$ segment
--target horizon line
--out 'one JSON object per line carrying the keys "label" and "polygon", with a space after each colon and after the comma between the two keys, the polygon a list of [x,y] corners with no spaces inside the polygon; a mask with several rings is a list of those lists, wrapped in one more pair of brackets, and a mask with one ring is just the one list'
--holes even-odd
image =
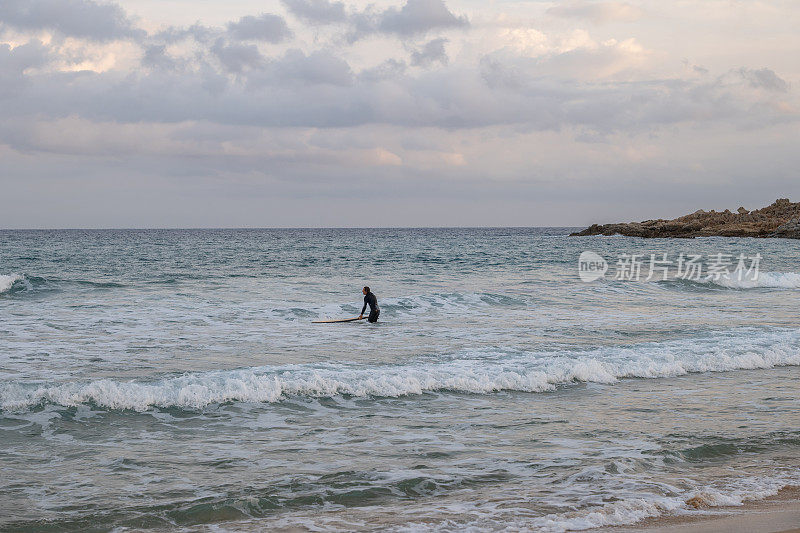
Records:
{"label": "horizon line", "polygon": [[580,228],[585,226],[268,226],[212,227],[99,227],[95,228],[89,227],[72,227],[56,228],[52,227],[26,228],[0,228],[0,231],[182,231],[205,230],[320,230],[326,229],[333,230],[343,229],[360,230],[383,229],[569,229]]}

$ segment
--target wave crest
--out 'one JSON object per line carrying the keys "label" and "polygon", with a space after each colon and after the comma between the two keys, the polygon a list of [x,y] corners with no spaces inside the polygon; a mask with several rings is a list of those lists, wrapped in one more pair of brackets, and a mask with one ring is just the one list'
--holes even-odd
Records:
{"label": "wave crest", "polygon": [[1,275],[0,273],[0,294],[11,292],[18,290],[30,289],[31,285],[24,275],[19,274]]}
{"label": "wave crest", "polygon": [[800,364],[800,329],[778,332],[745,332],[738,336],[726,335],[697,339],[569,352],[479,353],[432,362],[414,360],[401,364],[368,365],[352,363],[337,363],[264,367],[186,374],[154,381],[118,381],[105,379],[83,383],[43,384],[0,382],[0,409],[17,410],[48,403],[70,407],[82,404],[93,404],[103,408],[144,411],[154,407],[202,408],[209,405],[232,402],[271,403],[294,397],[396,397],[441,392],[484,394],[501,391],[546,392],[558,386],[579,382],[613,383],[624,378],[661,378],[700,372],[766,368]]}
{"label": "wave crest", "polygon": [[736,289],[763,288],[800,289],[800,274],[791,272],[760,272],[757,278],[749,279],[745,278],[741,280],[735,277],[725,276],[710,282],[724,287]]}

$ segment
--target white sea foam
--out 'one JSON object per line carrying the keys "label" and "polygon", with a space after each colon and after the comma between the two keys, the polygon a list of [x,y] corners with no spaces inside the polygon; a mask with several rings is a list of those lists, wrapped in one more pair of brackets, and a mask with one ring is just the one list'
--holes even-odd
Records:
{"label": "white sea foam", "polygon": [[[727,479],[714,486],[701,486],[693,490],[665,495],[643,492],[637,497],[631,496],[600,506],[589,506],[570,511],[539,516],[530,516],[528,496],[518,493],[508,501],[496,496],[490,500],[454,500],[440,502],[433,508],[429,505],[404,503],[403,508],[385,515],[382,530],[407,533],[503,530],[555,533],[591,530],[596,528],[633,525],[645,519],[669,515],[688,516],[711,513],[710,508],[742,505],[746,502],[760,500],[775,495],[784,487],[798,485],[797,475],[778,474],[774,477],[763,476]],[[277,530],[302,522],[311,530],[338,530],[342,516],[322,513],[310,517],[293,513],[277,517],[273,524]],[[347,516],[351,528],[368,528],[374,525],[374,516],[360,513],[358,509],[349,509]],[[252,529],[252,521],[243,521],[231,529],[235,531]]]}
{"label": "white sea foam", "polygon": [[186,374],[153,381],[119,381],[106,379],[81,383],[39,384],[0,381],[0,409],[17,410],[44,403],[72,406],[90,403],[109,409],[130,409],[141,411],[154,407],[200,408],[212,404],[231,402],[268,403],[280,401],[289,397],[333,397],[339,395],[359,397],[396,397],[446,391],[479,394],[501,391],[543,392],[574,382],[612,383],[622,378],[663,378],[699,372],[765,368],[787,365],[800,365],[800,330],[786,330],[778,332],[741,332],[737,335],[720,335],[697,339],[569,352],[471,353],[437,362],[413,361],[402,364],[367,365],[352,363],[332,363],[321,365],[293,365]]}
{"label": "white sea foam", "polygon": [[486,393],[501,390],[545,391],[553,388],[542,372],[523,373],[489,370],[478,372],[441,365],[437,368],[408,366],[393,367],[308,369],[299,366],[294,369],[278,372],[267,369],[254,369],[192,374],[149,383],[143,382],[102,380],[81,384],[46,385],[33,387],[16,384],[0,384],[0,408],[8,410],[20,409],[45,402],[68,406],[74,406],[90,402],[109,409],[130,409],[142,411],[154,406],[167,407],[201,408],[207,405],[235,401],[257,403],[271,403],[293,396],[326,397],[345,395],[360,397],[392,397],[446,390],[476,393]]}
{"label": "white sea foam", "polygon": [[710,282],[724,287],[736,289],[761,288],[772,288],[795,289],[800,288],[800,274],[789,272],[760,272],[757,277],[752,277],[740,279],[736,276],[723,276],[716,280]]}
{"label": "white sea foam", "polygon": [[[436,293],[395,297],[382,297],[379,302],[382,312],[387,316],[425,316],[433,314],[448,314],[460,316],[466,313],[493,307],[501,307],[518,306],[525,305],[522,300],[505,295],[486,293]],[[356,302],[351,304],[329,304],[315,308],[304,308],[301,303],[295,308],[302,313],[307,311],[320,320],[325,320],[349,315],[360,310],[360,304]],[[299,317],[303,319],[309,318],[304,314]]]}
{"label": "white sea foam", "polygon": [[18,281],[24,280],[23,276],[18,274],[4,275],[0,274],[0,294],[11,290],[12,286]]}
{"label": "white sea foam", "polygon": [[666,280],[667,283],[676,282],[690,282],[705,285],[713,285],[733,289],[771,288],[776,289],[800,289],[800,273],[790,272],[760,272],[756,275],[746,275],[731,274],[723,275],[716,279],[709,276],[704,276],[695,280],[685,280],[681,278],[674,277]]}
{"label": "white sea foam", "polygon": [[673,513],[688,514],[704,508],[731,506],[740,506],[749,501],[760,500],[777,494],[783,487],[795,485],[798,481],[797,477],[782,476],[775,478],[761,477],[738,478],[723,488],[705,487],[674,496],[644,495],[640,498],[626,499],[608,504],[589,510],[547,515],[533,521],[531,525],[538,531],[557,533],[603,527],[630,525],[645,519]]}

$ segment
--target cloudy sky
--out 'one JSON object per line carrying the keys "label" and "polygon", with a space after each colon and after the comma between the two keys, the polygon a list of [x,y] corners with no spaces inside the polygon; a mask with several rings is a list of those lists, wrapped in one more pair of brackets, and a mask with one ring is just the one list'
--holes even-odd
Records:
{"label": "cloudy sky", "polygon": [[761,207],[782,196],[800,200],[800,3],[795,0],[574,0],[558,1],[396,0],[374,2],[314,0],[0,0],[0,227],[491,226],[569,225],[676,216],[702,208]]}

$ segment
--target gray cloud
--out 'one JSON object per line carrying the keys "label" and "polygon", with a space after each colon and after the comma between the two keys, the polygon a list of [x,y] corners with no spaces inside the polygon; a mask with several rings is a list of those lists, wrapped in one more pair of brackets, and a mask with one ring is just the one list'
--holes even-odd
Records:
{"label": "gray cloud", "polygon": [[292,14],[299,18],[311,23],[326,24],[344,22],[347,18],[345,11],[345,5],[341,2],[331,2],[327,0],[282,0],[283,3]]}
{"label": "gray cloud", "polygon": [[192,39],[200,43],[211,43],[225,32],[220,28],[216,28],[202,25],[198,23],[188,27],[179,27],[173,26],[151,35],[149,40],[155,42],[176,43],[188,39]]}
{"label": "gray cloud", "polygon": [[396,33],[402,35],[411,35],[425,33],[431,30],[436,29],[465,27],[470,24],[465,16],[458,17],[451,12],[442,0],[407,0],[406,4],[400,9],[394,8],[389,8],[380,15],[379,29],[388,33]]}
{"label": "gray cloud", "polygon": [[5,25],[22,30],[53,30],[65,36],[84,38],[100,41],[143,37],[145,32],[136,28],[122,8],[115,4],[100,4],[91,0],[1,0],[0,5],[0,25]]}
{"label": "gray cloud", "polygon": [[[330,52],[324,50],[314,51],[307,55],[299,49],[289,49],[283,56],[266,61],[260,67],[247,73],[244,89],[253,92],[253,96],[259,99],[258,95],[264,95],[263,91],[269,91],[276,99],[291,93],[302,94],[313,99],[315,93],[324,94],[329,90],[316,86],[325,85],[347,87],[353,84],[354,75],[348,63]],[[285,104],[292,106],[279,113],[285,115],[295,113],[304,117],[304,112],[299,109],[300,103]],[[315,102],[306,104],[307,108],[319,105]],[[327,118],[321,117],[324,123]],[[229,85],[228,90],[234,88]],[[291,121],[285,122],[288,126]]]}
{"label": "gray cloud", "polygon": [[[351,130],[280,131],[265,139],[270,142],[292,137],[299,151],[292,156],[276,153],[253,157],[194,154],[184,157],[166,154],[159,156],[136,151],[120,156],[118,151],[109,151],[110,157],[38,153],[36,157],[6,152],[0,160],[0,183],[7,197],[19,199],[0,210],[0,227],[63,227],[244,226],[363,225],[365,219],[376,225],[584,225],[610,217],[637,220],[653,216],[653,210],[674,217],[700,206],[737,206],[744,197],[754,206],[769,204],[777,191],[793,199],[800,191],[795,169],[799,163],[793,129],[776,130],[776,143],[757,142],[761,132],[742,132],[711,147],[722,131],[702,128],[695,137],[682,133],[658,139],[664,153],[655,160],[632,163],[621,156],[614,142],[593,148],[559,139],[558,150],[547,150],[546,136],[524,136],[508,130],[490,136],[485,132],[475,134],[480,145],[487,140],[502,142],[502,154],[479,153],[467,166],[454,169],[420,168],[410,164],[387,166],[356,165],[340,157],[318,156],[308,151],[319,143],[344,153],[354,145],[377,146],[392,142],[393,136],[380,127]],[[455,140],[439,130],[419,130],[407,133],[427,147]],[[508,154],[536,154],[522,159],[518,170],[508,163]],[[235,140],[243,128],[214,128],[215,132],[230,131]],[[204,144],[212,134],[204,123],[199,134]],[[312,146],[301,143],[307,137],[326,136]],[[549,164],[541,161],[550,154],[554,157]],[[597,153],[615,155],[606,159]],[[99,203],[100,209],[86,208]],[[466,142],[460,134],[455,141]]]}
{"label": "gray cloud", "polygon": [[449,40],[442,38],[438,38],[432,40],[427,43],[420,49],[411,51],[411,64],[415,66],[421,66],[425,67],[437,62],[443,65],[447,65],[449,60],[445,49],[445,45]]}
{"label": "gray cloud", "polygon": [[50,49],[38,40],[32,40],[27,43],[17,46],[13,49],[7,44],[0,44],[0,74],[5,73],[11,73],[20,74],[25,70],[29,68],[41,67],[49,61],[51,57]]}
{"label": "gray cloud", "polygon": [[104,73],[30,72],[7,69],[12,81],[6,88],[6,103],[0,112],[0,119],[38,117],[53,119],[74,116],[89,120],[125,123],[198,121],[269,128],[302,127],[337,128],[382,124],[400,127],[431,127],[455,130],[514,124],[527,130],[559,130],[575,126],[601,135],[622,131],[634,133],[686,121],[712,123],[728,122],[751,128],[798,119],[797,115],[770,105],[769,94],[755,95],[746,90],[749,82],[738,75],[685,80],[655,80],[639,82],[592,82],[543,76],[543,65],[526,58],[486,57],[478,69],[461,66],[422,71],[410,77],[401,61],[391,61],[355,75],[346,61],[329,51],[304,52],[294,49],[275,59],[264,58],[255,46],[217,40],[206,59],[189,70],[159,69],[129,75],[112,71]]}
{"label": "gray cloud", "polygon": [[768,68],[756,69],[741,68],[739,72],[742,77],[749,82],[751,86],[777,92],[787,92],[789,88],[789,84],[781,78],[772,70]]}
{"label": "gray cloud", "polygon": [[[288,31],[282,18],[264,14],[259,17],[245,17],[221,29],[197,25],[184,29],[173,28],[149,38],[143,48],[142,65],[149,68],[130,72],[28,72],[14,65],[35,64],[50,53],[41,43],[12,49],[6,45],[0,66],[6,100],[0,119],[33,116],[56,118],[69,116],[122,123],[199,121],[267,127],[349,127],[372,124],[457,129],[512,125],[532,130],[559,130],[566,127],[581,127],[586,138],[621,131],[643,131],[655,126],[691,120],[738,121],[749,126],[798,119],[786,107],[772,105],[769,94],[741,90],[753,84],[771,91],[787,91],[788,84],[770,69],[742,69],[724,79],[710,76],[691,80],[614,81],[613,73],[624,72],[643,52],[633,43],[611,41],[595,47],[531,58],[506,47],[484,57],[478,65],[448,65],[444,38],[436,38],[411,51],[410,64],[425,67],[438,63],[440,68],[409,74],[406,62],[393,58],[355,74],[345,59],[327,49],[306,52],[293,48],[276,57],[265,57],[256,45],[239,39],[280,39]],[[404,37],[433,28],[466,25],[466,20],[454,16],[440,0],[410,0],[401,8],[360,12],[372,16],[371,32],[383,28]],[[170,57],[166,44],[193,38],[198,44],[188,56]]]}
{"label": "gray cloud", "polygon": [[166,45],[161,44],[159,45],[151,45],[145,46],[142,58],[142,65],[146,67],[155,68],[174,68],[176,64],[175,59],[169,56],[166,51]]}
{"label": "gray cloud", "polygon": [[179,27],[173,26],[149,36],[148,43],[157,45],[165,43],[172,44],[187,40],[192,40],[205,45],[215,45],[221,37],[229,41],[261,41],[276,44],[291,38],[293,34],[282,17],[274,14],[262,14],[258,16],[245,16],[236,21],[229,22],[225,28],[206,26],[198,23],[187,27]]}
{"label": "gray cloud", "polygon": [[397,80],[401,78],[405,73],[407,66],[403,60],[389,59],[376,66],[365,69],[358,74],[359,79],[368,83]]}
{"label": "gray cloud", "polygon": [[274,80],[279,83],[283,80],[291,80],[300,81],[306,84],[328,84],[342,86],[350,86],[353,80],[353,73],[347,62],[327,51],[316,51],[306,56],[301,50],[291,49],[286,52],[283,58],[273,64],[272,68],[275,75]]}
{"label": "gray cloud", "polygon": [[407,0],[406,4],[399,9],[391,7],[381,14],[379,28],[383,31],[389,33],[396,33],[402,35],[413,35],[427,32],[434,29],[451,28],[462,28],[470,25],[466,17],[458,17],[449,10],[442,0]]}
{"label": "gray cloud", "polygon": [[[442,0],[409,0],[400,8],[393,7],[380,11],[373,4],[361,11],[346,12],[344,3],[325,0],[282,0],[288,10],[294,15],[308,23],[325,25],[342,23],[346,29],[346,39],[351,43],[370,35],[381,34],[396,35],[404,39],[425,34],[434,30],[469,27],[469,22],[465,16],[457,16],[448,9]],[[293,34],[282,17],[271,14],[263,14],[257,17],[251,16],[243,17],[237,21],[228,23],[226,29],[210,27],[197,24],[184,28],[172,27],[150,36],[151,43],[174,43],[189,39],[206,44],[214,43],[220,36],[230,40],[257,40],[274,43],[278,43],[289,39]],[[418,58],[424,63],[425,51]],[[441,60],[441,54],[434,60]],[[433,47],[438,45],[428,43]],[[432,48],[427,52],[434,52]]]}
{"label": "gray cloud", "polygon": [[291,37],[292,33],[289,29],[284,19],[280,16],[272,14],[262,14],[258,17],[252,16],[246,16],[241,18],[236,22],[232,22],[228,24],[228,30],[232,37],[243,40],[257,40],[275,43],[281,42]]}
{"label": "gray cloud", "polygon": [[265,60],[255,45],[249,44],[248,45],[235,43],[234,44],[226,43],[221,37],[210,49],[211,53],[218,59],[225,71],[233,73],[240,73],[248,68],[256,68],[264,63]]}
{"label": "gray cloud", "polygon": [[436,30],[469,27],[469,22],[466,16],[457,16],[448,9],[443,0],[407,0],[400,8],[392,7],[382,10],[371,4],[363,10],[352,10],[348,12],[342,2],[332,2],[328,0],[282,0],[287,9],[295,16],[313,24],[334,24],[345,23],[349,28],[347,38],[351,43],[369,35],[379,33],[397,35],[404,38],[423,34]]}
{"label": "gray cloud", "polygon": [[[11,97],[20,93],[28,83],[28,79],[23,74],[26,69],[40,67],[48,63],[51,58],[50,50],[36,39],[25,44],[18,46],[13,49],[7,44],[0,44],[0,96]],[[2,117],[2,112],[0,112],[0,120]]]}

